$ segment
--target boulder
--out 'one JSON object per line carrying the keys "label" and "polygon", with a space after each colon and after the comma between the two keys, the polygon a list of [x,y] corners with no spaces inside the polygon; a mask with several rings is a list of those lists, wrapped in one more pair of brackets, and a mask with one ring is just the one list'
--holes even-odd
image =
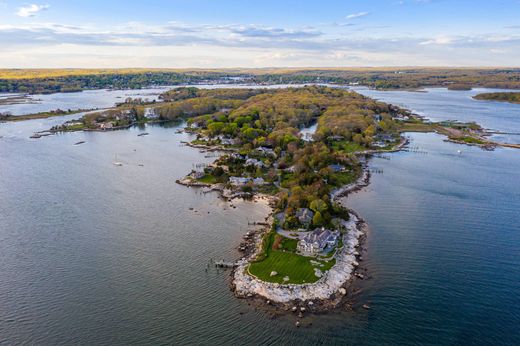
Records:
{"label": "boulder", "polygon": [[270,274],[271,277],[278,275],[279,274],[275,271],[272,271]]}

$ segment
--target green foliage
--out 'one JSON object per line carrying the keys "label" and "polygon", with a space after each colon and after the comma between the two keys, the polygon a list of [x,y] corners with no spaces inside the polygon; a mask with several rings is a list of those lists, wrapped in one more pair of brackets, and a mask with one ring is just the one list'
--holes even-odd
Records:
{"label": "green foliage", "polygon": [[323,213],[324,212],[328,209],[327,203],[326,203],[321,199],[314,199],[310,204],[310,209],[311,209],[315,212]]}
{"label": "green foliage", "polygon": [[312,222],[314,226],[322,226],[324,224],[324,220],[321,213],[318,210],[314,215]]}

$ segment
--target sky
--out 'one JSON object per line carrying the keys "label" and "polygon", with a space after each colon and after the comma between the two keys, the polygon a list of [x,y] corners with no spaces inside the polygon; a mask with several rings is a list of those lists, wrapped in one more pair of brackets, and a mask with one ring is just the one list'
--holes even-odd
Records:
{"label": "sky", "polygon": [[111,68],[134,67],[165,68],[286,67],[443,66],[519,66],[520,48],[520,0],[311,0],[260,0],[149,0],[145,1],[95,0],[50,0],[41,2],[0,0],[0,68]]}

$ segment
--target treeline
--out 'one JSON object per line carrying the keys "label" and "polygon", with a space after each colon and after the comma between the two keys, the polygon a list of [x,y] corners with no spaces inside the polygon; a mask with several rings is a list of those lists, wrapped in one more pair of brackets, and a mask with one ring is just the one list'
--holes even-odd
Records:
{"label": "treeline", "polygon": [[136,89],[154,85],[176,85],[186,83],[196,83],[209,78],[219,78],[212,74],[204,76],[190,74],[167,72],[148,72],[144,73],[112,74],[75,75],[30,79],[0,79],[0,92],[42,93],[69,92],[74,92],[89,89],[102,89],[106,88],[121,89]]}
{"label": "treeline", "polygon": [[[104,73],[96,73],[75,75],[73,70],[70,75],[58,75],[54,76],[50,72],[46,77],[13,79],[9,78],[0,78],[0,92],[47,93],[80,91],[78,90],[107,88],[124,89],[140,88],[152,85],[173,85],[208,82],[239,83],[246,82],[264,84],[295,84],[318,83],[356,84],[383,89],[412,89],[424,87],[447,87],[451,89],[466,89],[474,87],[503,88],[520,89],[520,69],[515,68],[507,69],[482,69],[400,68],[373,68],[369,69],[334,69],[250,70],[246,69],[237,70],[149,71],[137,72],[132,70],[117,72],[117,70]],[[21,73],[21,76],[30,75]]]}

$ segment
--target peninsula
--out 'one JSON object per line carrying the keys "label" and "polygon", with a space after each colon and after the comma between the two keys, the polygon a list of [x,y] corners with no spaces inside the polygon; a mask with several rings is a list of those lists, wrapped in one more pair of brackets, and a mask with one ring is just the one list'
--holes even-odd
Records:
{"label": "peninsula", "polygon": [[475,96],[473,98],[479,100],[496,101],[514,103],[520,104],[520,92],[495,92],[493,93],[482,93]]}
{"label": "peninsula", "polygon": [[160,95],[161,102],[146,102],[129,99],[114,109],[88,113],[81,118],[53,128],[49,132],[86,130],[102,131],[115,130],[150,121],[186,121],[185,130],[196,137],[188,144],[203,150],[218,151],[222,153],[211,165],[192,171],[177,183],[220,191],[225,199],[267,197],[273,210],[264,230],[247,236],[240,248],[246,255],[234,265],[232,285],[238,296],[248,298],[261,297],[262,301],[286,307],[296,301],[311,303],[314,310],[328,309],[339,303],[347,292],[349,282],[355,276],[362,279],[364,274],[356,271],[360,255],[359,248],[365,232],[365,224],[357,214],[341,205],[338,197],[367,184],[369,177],[363,164],[365,155],[400,150],[406,143],[402,132],[436,132],[446,135],[451,141],[490,148],[497,144],[486,139],[486,133],[478,124],[450,122],[431,123],[404,109],[369,98],[347,89],[321,86],[308,86],[296,88],[272,89],[201,89],[190,87],[175,88]]}

